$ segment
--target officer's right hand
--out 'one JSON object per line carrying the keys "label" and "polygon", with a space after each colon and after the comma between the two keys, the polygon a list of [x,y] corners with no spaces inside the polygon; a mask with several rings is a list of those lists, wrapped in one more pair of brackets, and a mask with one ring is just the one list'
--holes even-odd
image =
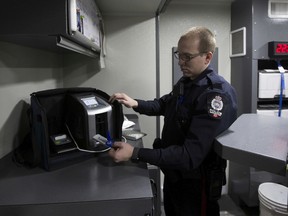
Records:
{"label": "officer's right hand", "polygon": [[109,156],[113,158],[115,162],[119,162],[126,161],[130,160],[132,156],[134,148],[133,146],[127,143],[123,142],[114,142],[113,147],[108,151]]}
{"label": "officer's right hand", "polygon": [[138,102],[130,97],[124,93],[116,93],[114,94],[110,97],[109,102],[112,103],[116,100],[120,103],[124,105],[128,108],[137,108],[138,106]]}

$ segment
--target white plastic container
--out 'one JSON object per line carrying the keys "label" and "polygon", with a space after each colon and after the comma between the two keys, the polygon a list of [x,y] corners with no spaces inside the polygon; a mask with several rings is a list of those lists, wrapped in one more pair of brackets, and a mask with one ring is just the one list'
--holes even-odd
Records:
{"label": "white plastic container", "polygon": [[[280,70],[265,70],[259,72],[259,78],[258,93],[258,97],[261,98],[274,98],[275,96],[279,96],[280,94],[281,84],[280,86],[281,80],[281,75],[279,71]],[[288,83],[288,73],[286,72],[285,71],[284,77],[285,83]],[[286,98],[288,95],[288,90],[286,87],[283,92],[284,95],[282,96]]]}
{"label": "white plastic container", "polygon": [[260,216],[287,216],[288,214],[287,206],[288,200],[288,188],[282,185],[270,182],[266,182],[261,184],[258,189],[258,195],[260,203]]}

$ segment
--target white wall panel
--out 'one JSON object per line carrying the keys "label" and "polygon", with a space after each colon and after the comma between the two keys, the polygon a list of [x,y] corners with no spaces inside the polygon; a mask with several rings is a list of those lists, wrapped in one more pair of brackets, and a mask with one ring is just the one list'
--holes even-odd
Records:
{"label": "white wall panel", "polygon": [[22,142],[29,128],[26,111],[28,107],[27,103],[30,103],[30,94],[33,92],[58,87],[62,87],[62,59],[61,55],[56,54],[36,49],[29,48],[12,44],[0,42],[0,110],[0,158],[7,154]]}

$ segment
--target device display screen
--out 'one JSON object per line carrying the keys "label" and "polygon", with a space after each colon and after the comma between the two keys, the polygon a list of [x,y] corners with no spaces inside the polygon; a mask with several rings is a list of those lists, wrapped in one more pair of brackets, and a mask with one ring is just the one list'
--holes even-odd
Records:
{"label": "device display screen", "polygon": [[89,107],[94,107],[98,106],[99,103],[98,102],[95,97],[90,97],[88,98],[84,98],[80,99],[84,102],[84,104]]}
{"label": "device display screen", "polygon": [[282,57],[288,57],[288,42],[281,42],[271,41],[273,42],[269,42],[268,47],[268,53],[269,57],[273,58]]}

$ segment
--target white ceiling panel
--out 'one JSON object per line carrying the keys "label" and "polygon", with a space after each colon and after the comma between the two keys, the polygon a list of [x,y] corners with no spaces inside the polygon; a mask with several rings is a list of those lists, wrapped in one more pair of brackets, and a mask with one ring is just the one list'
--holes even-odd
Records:
{"label": "white ceiling panel", "polygon": [[95,0],[100,10],[103,15],[107,14],[112,15],[119,15],[123,14],[127,15],[146,14],[155,14],[162,0]]}
{"label": "white ceiling panel", "polygon": [[210,4],[223,4],[221,3],[228,4],[230,3],[234,0],[95,0],[98,7],[103,15],[123,15],[127,16],[132,15],[141,15],[146,14],[155,15],[160,5],[163,6],[166,1],[167,4],[169,8],[170,3],[171,4],[183,4],[181,5],[190,4],[201,4],[205,5]]}

